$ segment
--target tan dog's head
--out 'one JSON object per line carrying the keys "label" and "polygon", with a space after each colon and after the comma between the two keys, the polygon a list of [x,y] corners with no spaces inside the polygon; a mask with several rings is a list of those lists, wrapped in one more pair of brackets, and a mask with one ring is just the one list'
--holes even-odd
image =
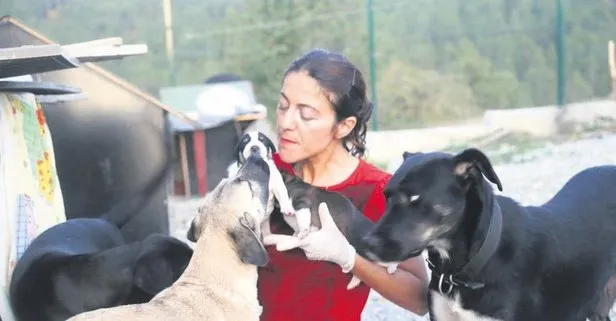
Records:
{"label": "tan dog's head", "polygon": [[257,156],[250,156],[234,176],[223,180],[205,197],[204,202],[199,209],[199,213],[193,220],[187,235],[188,241],[197,242],[202,235],[213,233],[224,233],[235,247],[242,262],[259,266],[265,266],[268,261],[268,255],[261,241],[261,233],[260,226],[265,218],[265,211],[269,194],[269,169],[264,160]]}

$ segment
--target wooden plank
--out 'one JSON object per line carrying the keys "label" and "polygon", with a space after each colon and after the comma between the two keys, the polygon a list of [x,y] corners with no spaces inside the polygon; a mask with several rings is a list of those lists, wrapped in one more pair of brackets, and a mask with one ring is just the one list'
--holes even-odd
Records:
{"label": "wooden plank", "polygon": [[78,67],[80,64],[78,60],[64,52],[59,45],[45,45],[31,46],[16,47],[0,49],[0,78],[5,78],[17,76],[27,75]]}
{"label": "wooden plank", "polygon": [[32,93],[36,95],[49,95],[76,94],[81,93],[81,89],[75,87],[63,85],[59,85],[54,83],[46,82],[18,81],[4,81],[0,80],[0,92],[27,92]]}
{"label": "wooden plank", "polygon": [[616,99],[616,60],[615,55],[614,42],[611,40],[609,40],[608,45],[608,63],[610,71],[610,74],[612,82],[612,97],[615,101]]}
{"label": "wooden plank", "polygon": [[75,101],[80,100],[84,100],[88,98],[84,93],[77,93],[79,94],[75,94],[53,95],[36,95],[36,99],[41,103],[45,103],[54,104],[58,103]]}
{"label": "wooden plank", "polygon": [[70,49],[82,47],[103,46],[119,46],[123,45],[123,39],[120,37],[107,37],[109,38],[104,38],[88,41],[76,43],[61,46],[65,49]]}
{"label": "wooden plank", "polygon": [[239,115],[235,117],[235,120],[238,121],[244,121],[259,120],[265,118],[266,113],[255,113],[253,114],[249,114]]}
{"label": "wooden plank", "polygon": [[65,51],[70,55],[77,58],[80,62],[93,62],[119,59],[130,56],[142,55],[148,53],[148,46],[145,44],[137,44],[133,45],[111,46],[74,47],[68,48],[65,47]]}
{"label": "wooden plank", "polygon": [[184,134],[180,132],[179,136],[180,150],[180,161],[182,169],[182,178],[184,185],[184,190],[185,196],[191,196],[190,177],[189,173],[188,164],[186,145],[186,140]]}

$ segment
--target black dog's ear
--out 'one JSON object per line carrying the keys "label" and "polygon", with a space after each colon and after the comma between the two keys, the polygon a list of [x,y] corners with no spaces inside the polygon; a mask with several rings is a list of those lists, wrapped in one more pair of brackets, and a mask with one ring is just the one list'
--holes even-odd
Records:
{"label": "black dog's ear", "polygon": [[186,236],[189,241],[193,242],[197,242],[196,228],[195,224],[195,220],[193,219],[187,232],[187,234]]}
{"label": "black dog's ear", "polygon": [[143,240],[144,244],[136,260],[134,271],[134,285],[150,295],[155,295],[171,285],[182,275],[192,256],[193,250],[182,242],[172,237],[160,236],[154,236],[154,238]]}
{"label": "black dog's ear", "polygon": [[249,218],[249,214],[245,212],[244,217],[240,218],[240,223],[238,226],[231,228],[228,232],[235,245],[238,254],[242,262],[262,267],[268,263],[269,259],[266,249],[254,231],[256,228],[253,220]]}
{"label": "black dog's ear", "polygon": [[456,175],[466,177],[470,174],[470,170],[475,167],[491,182],[497,185],[499,191],[503,191],[501,182],[494,170],[491,163],[486,155],[476,148],[469,148],[454,156],[455,170]]}
{"label": "black dog's ear", "polygon": [[406,160],[408,158],[416,155],[420,153],[416,152],[413,152],[413,153],[405,151],[403,153],[403,160]]}

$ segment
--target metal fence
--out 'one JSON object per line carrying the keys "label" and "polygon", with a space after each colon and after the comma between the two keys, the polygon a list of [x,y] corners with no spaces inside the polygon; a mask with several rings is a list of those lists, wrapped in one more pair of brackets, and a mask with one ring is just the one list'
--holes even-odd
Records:
{"label": "metal fence", "polygon": [[[557,0],[553,1],[523,0],[326,0],[315,1],[295,0],[111,0],[104,1],[70,0],[15,0],[0,3],[0,13],[10,11],[13,15],[63,43],[110,36],[123,36],[126,42],[146,42],[150,47],[150,55],[103,64],[114,71],[154,93],[162,86],[201,83],[210,75],[221,72],[232,72],[253,82],[258,99],[270,108],[275,107],[283,70],[293,58],[311,47],[323,47],[343,52],[357,65],[369,82],[377,107],[372,128],[393,129],[431,125],[479,115],[485,109],[525,107],[555,104],[607,97],[610,93],[607,43],[616,27],[616,0]],[[172,23],[167,25],[173,41],[166,40],[164,11],[170,13]],[[164,1],[171,5],[164,10]]]}

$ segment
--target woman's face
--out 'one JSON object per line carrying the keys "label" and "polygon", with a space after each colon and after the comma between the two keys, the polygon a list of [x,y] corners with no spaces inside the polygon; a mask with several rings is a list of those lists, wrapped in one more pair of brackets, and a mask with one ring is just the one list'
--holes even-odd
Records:
{"label": "woman's face", "polygon": [[276,128],[279,138],[278,149],[279,155],[284,162],[289,163],[298,162],[319,154],[334,143],[338,143],[335,130],[336,115],[332,105],[328,99],[327,94],[319,85],[317,81],[304,72],[291,72],[285,77],[282,87],[276,114]]}

